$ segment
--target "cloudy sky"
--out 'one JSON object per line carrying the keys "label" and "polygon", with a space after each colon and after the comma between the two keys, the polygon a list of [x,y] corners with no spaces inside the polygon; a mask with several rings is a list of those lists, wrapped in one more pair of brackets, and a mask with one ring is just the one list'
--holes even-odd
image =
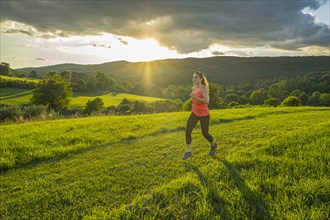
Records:
{"label": "cloudy sky", "polygon": [[63,63],[91,64],[122,60],[127,60],[132,62],[171,58],[222,56],[286,56],[329,55],[329,35],[330,31],[329,20],[329,0],[242,0],[204,1],[200,0],[162,1],[153,0],[137,1],[124,0],[120,1],[48,0],[1,0],[1,62],[7,62],[14,68],[51,65]]}

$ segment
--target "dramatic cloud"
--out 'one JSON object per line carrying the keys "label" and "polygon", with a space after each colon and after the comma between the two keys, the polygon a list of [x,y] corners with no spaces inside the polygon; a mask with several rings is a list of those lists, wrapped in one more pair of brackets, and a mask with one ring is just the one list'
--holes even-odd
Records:
{"label": "dramatic cloud", "polygon": [[[205,49],[212,45],[219,44],[231,47],[270,47],[288,50],[299,50],[307,46],[324,47],[329,47],[329,26],[315,22],[315,18],[309,14],[305,14],[301,11],[306,8],[317,10],[325,1],[320,0],[288,1],[274,1],[270,0],[246,1],[83,1],[79,0],[65,1],[48,0],[38,1],[12,1],[1,1],[1,16],[2,26],[1,31],[7,33],[24,33],[30,36],[38,32],[43,33],[42,37],[47,38],[55,36],[84,35],[94,35],[102,33],[109,33],[141,39],[146,38],[155,38],[162,45],[182,53],[188,53]],[[8,27],[9,21],[18,22],[27,26],[14,26]],[[128,43],[122,40],[123,44]]]}
{"label": "dramatic cloud", "polygon": [[220,51],[214,51],[213,50],[212,55],[217,56],[224,55],[226,54]]}

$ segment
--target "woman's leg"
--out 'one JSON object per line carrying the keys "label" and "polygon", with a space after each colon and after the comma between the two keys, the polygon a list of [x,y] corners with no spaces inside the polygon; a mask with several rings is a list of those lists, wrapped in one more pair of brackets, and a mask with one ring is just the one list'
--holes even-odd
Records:
{"label": "woman's leg", "polygon": [[210,115],[208,115],[206,116],[200,117],[200,121],[202,133],[205,138],[212,144],[214,144],[213,142],[213,138],[209,133],[209,127],[210,119]]}
{"label": "woman's leg", "polygon": [[209,134],[209,129],[210,115],[203,117],[200,118],[201,127],[203,135],[211,144],[211,148],[209,153],[212,157],[213,156],[217,147],[217,144],[213,141],[213,137]]}
{"label": "woman's leg", "polygon": [[194,128],[198,122],[198,120],[199,120],[197,116],[195,116],[192,112],[190,116],[188,119],[185,131],[186,135],[186,140],[187,152],[190,152],[191,150],[191,143],[192,137],[191,139],[191,134]]}

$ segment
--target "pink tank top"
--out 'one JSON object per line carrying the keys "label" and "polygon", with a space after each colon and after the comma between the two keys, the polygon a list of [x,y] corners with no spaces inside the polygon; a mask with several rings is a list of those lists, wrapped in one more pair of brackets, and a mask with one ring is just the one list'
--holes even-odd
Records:
{"label": "pink tank top", "polygon": [[[192,111],[195,115],[199,117],[204,116],[205,116],[209,115],[209,111],[208,106],[207,104],[199,101],[195,99],[192,99]],[[201,87],[193,90],[192,89],[193,94],[198,97],[200,97],[202,98],[203,96],[200,90]]]}

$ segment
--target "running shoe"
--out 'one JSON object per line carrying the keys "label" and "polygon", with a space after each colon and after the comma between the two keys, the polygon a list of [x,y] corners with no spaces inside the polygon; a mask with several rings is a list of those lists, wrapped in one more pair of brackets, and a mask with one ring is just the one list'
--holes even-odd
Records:
{"label": "running shoe", "polygon": [[217,145],[217,143],[214,143],[211,147],[209,154],[209,155],[213,156],[215,152]]}
{"label": "running shoe", "polygon": [[192,152],[186,152],[182,158],[182,160],[185,160],[189,158],[190,157],[192,157]]}

